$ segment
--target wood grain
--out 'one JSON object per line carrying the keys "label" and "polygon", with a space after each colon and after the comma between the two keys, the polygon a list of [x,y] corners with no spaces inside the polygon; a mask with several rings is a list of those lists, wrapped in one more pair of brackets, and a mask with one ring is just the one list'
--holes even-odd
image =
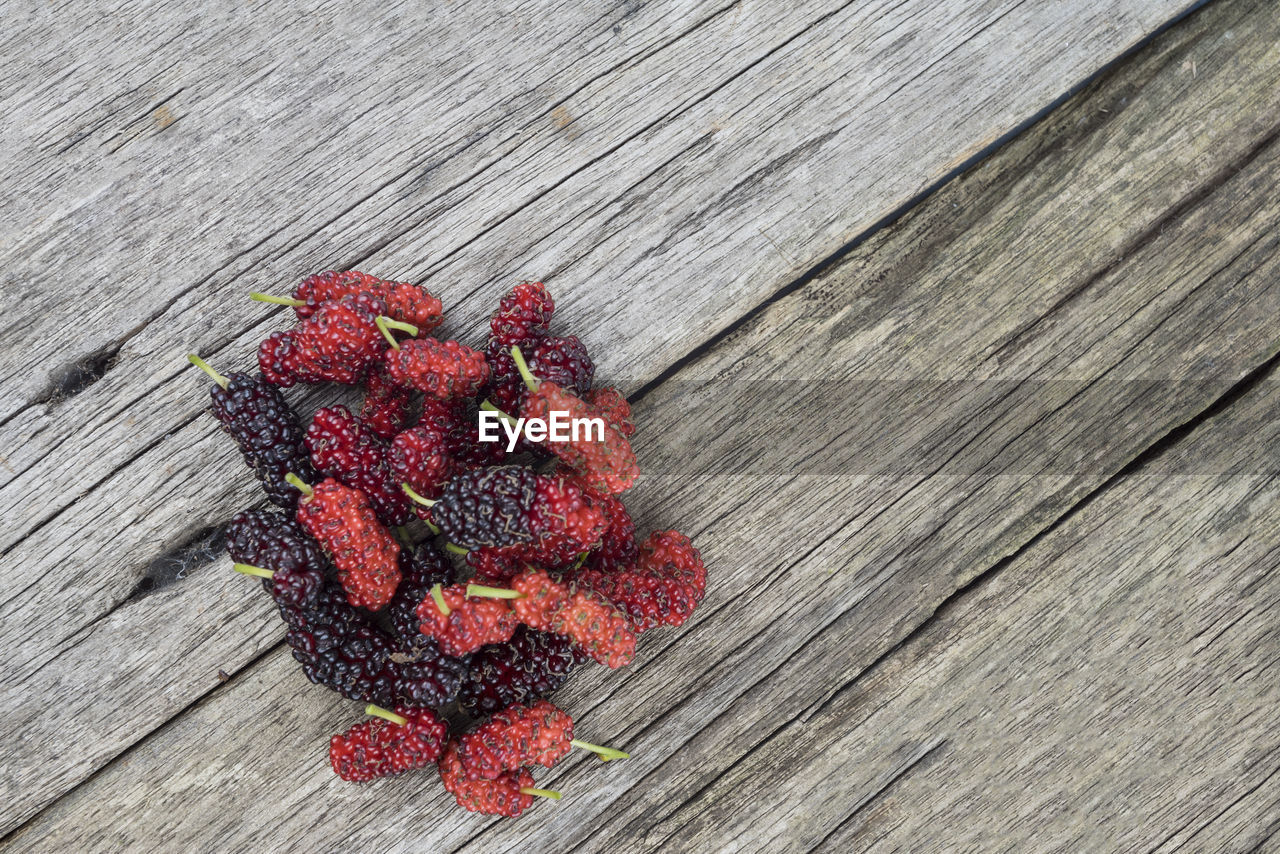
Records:
{"label": "wood grain", "polygon": [[[1273,374],[1240,401],[1096,496],[1007,565],[947,604],[907,644],[840,688],[818,708],[790,708],[792,718],[737,759],[731,768],[650,828],[628,848],[713,850],[746,836],[753,851],[1249,851],[1277,830],[1275,781],[1280,778],[1280,624],[1280,427],[1275,416],[1280,380]],[[1256,824],[1238,819],[1253,810]]]}
{"label": "wood grain", "polygon": [[[634,500],[643,528],[689,521],[716,574],[708,602],[685,633],[646,636],[639,663],[625,674],[583,673],[564,694],[585,732],[632,747],[637,759],[603,768],[575,760],[549,777],[575,797],[524,822],[494,825],[448,810],[429,776],[360,790],[335,784],[324,771],[324,738],[351,719],[351,706],[302,681],[288,657],[277,650],[110,764],[11,838],[20,848],[114,847],[168,840],[217,846],[323,846],[334,838],[401,851],[436,847],[505,847],[608,849],[612,844],[658,847],[704,793],[803,708],[815,713],[965,586],[1033,539],[1169,431],[1195,420],[1245,376],[1251,384],[1276,353],[1276,149],[1275,21],[1263,3],[1234,2],[1205,10],[815,280],[779,299],[640,402],[641,455],[655,472],[677,472],[690,443],[691,412],[712,417],[720,409],[761,419],[752,391],[781,372],[831,383],[871,380],[872,402],[851,419],[849,442],[828,450],[845,477],[769,472],[768,435],[740,448],[764,468],[731,478],[706,465],[737,447],[720,447],[684,474],[647,477]],[[162,612],[182,631],[192,584],[218,602],[209,619],[265,606],[214,563],[114,614],[140,638]],[[850,779],[875,789],[946,755],[944,743],[923,742],[897,755],[894,775]],[[885,378],[959,381],[950,398],[913,398]],[[107,674],[85,697],[150,690],[143,679]],[[210,671],[218,659],[206,649],[154,673]],[[68,717],[35,715],[20,722],[38,746],[41,726],[67,725]],[[77,643],[63,656],[62,680],[87,675]],[[706,392],[720,406],[698,410],[690,403],[713,382],[742,393]],[[798,764],[780,770],[779,785],[812,783]],[[820,418],[797,424],[796,441],[824,434]],[[112,620],[103,622],[102,648],[129,634]],[[742,430],[700,432],[743,443]],[[97,730],[117,751],[130,740]],[[918,471],[917,460],[934,460],[936,472]]]}
{"label": "wood grain", "polygon": [[[1055,3],[980,2],[771,5],[469,8],[449,12],[321,11],[292,27],[278,8],[260,15],[31,10],[18,31],[37,54],[9,64],[5,106],[21,152],[3,168],[12,191],[0,205],[6,293],[14,296],[0,368],[5,517],[0,529],[0,643],[11,669],[0,708],[10,709],[5,737],[26,733],[2,779],[10,829],[218,685],[216,671],[234,673],[271,647],[267,609],[203,557],[202,537],[252,498],[247,476],[224,451],[180,354],[197,349],[226,369],[244,366],[256,340],[281,320],[242,299],[249,288],[281,290],[305,271],[360,262],[384,274],[426,279],[449,297],[456,333],[473,332],[499,290],[525,274],[552,278],[566,322],[601,355],[601,376],[634,391],[807,269],[1027,118],[1184,7],[1171,0],[1084,4],[1067,13]],[[50,759],[46,733],[65,739]]]}

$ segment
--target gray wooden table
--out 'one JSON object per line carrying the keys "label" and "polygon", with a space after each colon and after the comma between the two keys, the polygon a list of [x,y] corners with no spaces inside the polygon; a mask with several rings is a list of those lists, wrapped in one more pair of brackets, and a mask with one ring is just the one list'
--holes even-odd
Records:
{"label": "gray wooden table", "polygon": [[[394,851],[1280,851],[1280,421],[1280,19],[1275,0],[1079,0],[517,3],[101,7],[15,1],[5,6],[0,227],[5,312],[0,350],[0,746],[0,848],[15,851],[369,850]],[[464,814],[426,773],[357,788],[327,770],[327,740],[360,710],[300,675],[265,596],[231,571],[217,534],[233,513],[259,500],[250,477],[206,413],[207,384],[181,357],[196,350],[228,370],[249,367],[256,342],[286,318],[244,297],[331,267],[423,282],[445,298],[449,335],[475,341],[498,295],[520,278],[544,279],[558,298],[557,328],[578,334],[635,407],[644,477],[627,499],[642,531],[675,526],[694,536],[711,569],[707,600],[683,630],[648,632],[630,669],[584,668],[557,697],[594,741],[625,746],[635,758],[606,766],[575,756],[538,780],[567,794],[513,822]]]}

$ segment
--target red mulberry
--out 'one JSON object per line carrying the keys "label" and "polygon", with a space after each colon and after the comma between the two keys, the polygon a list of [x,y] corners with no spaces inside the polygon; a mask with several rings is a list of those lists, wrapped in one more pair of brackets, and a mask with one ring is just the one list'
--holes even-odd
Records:
{"label": "red mulberry", "polygon": [[385,363],[388,374],[396,382],[416,389],[441,400],[473,397],[489,379],[489,367],[482,354],[455,341],[442,342],[432,338],[414,338],[402,342],[399,347],[386,350]]}
{"label": "red mulberry", "polygon": [[457,657],[465,655],[487,644],[506,642],[511,638],[518,624],[518,620],[508,604],[500,599],[467,597],[465,585],[456,585],[446,588],[436,585],[422,601],[417,610],[421,632],[435,639],[445,654]]}
{"label": "red mulberry", "polygon": [[386,315],[397,321],[417,326],[421,334],[428,332],[443,323],[442,303],[425,288],[407,283],[382,280],[371,275],[354,271],[330,271],[307,277],[294,292],[294,299],[303,303],[294,308],[299,319],[311,317],[322,303],[355,294],[366,293],[383,299],[387,305]]}
{"label": "red mulberry", "polygon": [[333,736],[330,743],[330,759],[333,770],[341,779],[352,782],[364,782],[380,777],[395,776],[409,770],[426,767],[435,763],[441,754],[447,738],[448,726],[431,710],[397,707],[393,712],[371,704],[366,711],[375,717],[354,726],[342,734]]}
{"label": "red mulberry", "polygon": [[395,383],[387,374],[384,365],[374,365],[367,378],[364,397],[359,414],[359,420],[381,439],[389,440],[412,424],[412,390]]}
{"label": "red mulberry", "polygon": [[394,477],[386,445],[343,405],[320,409],[314,416],[306,432],[306,442],[315,468],[345,485],[363,492],[376,511],[379,521],[388,526],[403,525],[411,516],[412,506]]}
{"label": "red mulberry", "polygon": [[542,282],[522,282],[500,300],[499,307],[490,320],[490,340],[507,349],[528,339],[545,335],[554,310],[554,302]]}
{"label": "red mulberry", "polygon": [[258,365],[268,381],[281,386],[291,386],[297,382],[310,383],[329,381],[346,384],[359,382],[372,364],[381,357],[387,343],[375,320],[387,311],[386,303],[368,294],[360,293],[322,303],[316,312],[289,331],[274,333],[260,344]]}
{"label": "red mulberry", "polygon": [[570,419],[601,418],[602,439],[593,438],[591,431],[584,437],[568,441],[546,442],[546,448],[577,473],[590,488],[601,493],[617,494],[631,487],[639,473],[634,454],[626,437],[605,421],[599,413],[579,398],[552,382],[540,381],[530,373],[517,347],[512,354],[530,390],[520,414],[526,418],[538,418],[550,423],[552,411],[568,413]]}
{"label": "red mulberry", "polygon": [[432,397],[425,397],[422,403],[422,413],[417,426],[434,428],[444,436],[448,454],[464,468],[483,467],[494,465],[502,461],[505,455],[505,445],[501,442],[478,442],[478,423],[475,410],[469,407],[465,401],[442,401]]}
{"label": "red mulberry", "polygon": [[611,425],[625,437],[629,438],[636,432],[629,403],[617,388],[609,387],[602,387],[590,390],[583,399],[586,403],[597,411]]}
{"label": "red mulberry", "polygon": [[600,498],[601,506],[608,520],[608,525],[605,530],[598,548],[590,553],[587,559],[587,567],[609,573],[633,565],[638,555],[634,524],[623,502],[616,496],[609,495]]}
{"label": "red mulberry", "polygon": [[421,424],[397,435],[392,441],[387,456],[392,482],[399,484],[407,483],[417,494],[431,498],[438,496],[443,485],[455,472],[459,466],[449,453],[448,437],[434,425]]}
{"label": "red mulberry", "polygon": [[371,505],[363,493],[345,486],[329,477],[318,485],[298,503],[297,517],[299,522],[329,553],[351,604],[376,610],[384,606],[392,598],[401,576],[398,563],[399,545],[378,521]]}
{"label": "red mulberry", "polygon": [[531,568],[515,578],[509,586],[522,597],[511,600],[511,607],[521,622],[530,627],[569,637],[595,660],[612,668],[624,666],[634,658],[635,636],[625,616],[599,594],[584,588],[576,589],[555,581],[544,571]]}
{"label": "red mulberry", "polygon": [[527,705],[514,704],[496,713],[492,717],[459,740],[458,753],[465,777],[472,780],[494,779],[505,773],[532,765],[552,767],[575,746],[593,751],[605,761],[629,757],[628,753],[574,739],[574,722],[568,714],[546,700],[537,700]]}
{"label": "red mulberry", "polygon": [[468,811],[510,817],[518,816],[532,805],[534,793],[558,798],[560,794],[533,788],[533,776],[525,769],[505,773],[494,780],[468,780],[458,756],[457,742],[449,742],[441,756],[438,765],[441,778],[446,790],[455,796],[456,802]]}
{"label": "red mulberry", "polygon": [[494,779],[506,771],[514,771],[526,766],[536,764],[551,768],[570,751],[573,737],[573,722],[570,716],[546,700],[538,700],[528,705],[515,704],[495,713],[489,720],[459,739],[459,754],[466,776],[470,779]]}
{"label": "red mulberry", "polygon": [[635,566],[611,572],[587,570],[575,575],[575,581],[598,592],[627,614],[634,629],[637,633],[662,625],[678,626],[684,623],[702,600],[705,592],[706,574],[700,553],[685,536],[675,531],[654,532],[641,546]]}

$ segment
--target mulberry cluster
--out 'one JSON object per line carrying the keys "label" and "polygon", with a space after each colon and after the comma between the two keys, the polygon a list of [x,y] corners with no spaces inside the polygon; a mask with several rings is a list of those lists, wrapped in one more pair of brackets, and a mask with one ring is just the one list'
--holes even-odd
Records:
{"label": "mulberry cluster", "polygon": [[526,467],[510,465],[463,473],[447,482],[429,509],[428,517],[454,544],[469,550],[483,549],[494,555],[551,565],[556,565],[599,546],[608,523],[599,498],[564,475],[541,475]]}
{"label": "mulberry cluster", "polygon": [[[258,372],[220,375],[197,356],[190,359],[213,378],[212,413],[252,467],[274,509],[246,509],[228,522],[225,542],[236,572],[259,577],[284,623],[284,638],[307,679],[366,706],[367,717],[329,740],[329,763],[339,779],[359,783],[435,767],[444,786],[466,810],[513,817],[559,792],[536,787],[533,772],[555,766],[577,746],[608,760],[628,754],[575,739],[573,718],[549,700],[577,668],[592,660],[614,669],[634,660],[638,635],[661,626],[681,626],[705,595],[706,573],[699,550],[676,531],[657,531],[641,542],[622,496],[640,473],[629,441],[636,429],[629,403],[616,388],[595,385],[595,363],[580,337],[552,332],[555,303],[542,282],[522,282],[502,298],[478,349],[432,336],[444,320],[441,301],[424,287],[355,271],[329,271],[309,276],[284,296],[252,294],[253,299],[292,307],[291,327],[270,334],[257,348]],[[496,409],[507,419],[592,418],[604,428],[563,442],[541,433],[522,434],[508,453],[506,441],[481,440],[479,412]],[[292,385],[359,385],[363,397],[348,395],[300,422],[284,396]]]}
{"label": "mulberry cluster", "polygon": [[344,406],[339,405],[320,409],[315,413],[304,437],[316,470],[365,495],[383,526],[398,526],[408,521],[413,507],[394,476],[387,444]]}

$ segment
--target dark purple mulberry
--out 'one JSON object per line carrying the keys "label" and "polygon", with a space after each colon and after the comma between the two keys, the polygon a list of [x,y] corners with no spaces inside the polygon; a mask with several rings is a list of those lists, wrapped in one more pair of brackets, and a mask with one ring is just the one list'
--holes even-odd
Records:
{"label": "dark purple mulberry", "polygon": [[576,392],[581,398],[591,390],[594,377],[595,366],[582,342],[576,336],[558,337],[549,336],[537,340],[532,346],[532,351],[525,354],[532,373],[541,379],[550,381]]}
{"label": "dark purple mulberry", "polygon": [[280,507],[293,509],[300,493],[283,479],[290,472],[296,473],[304,482],[313,483],[317,480],[303,440],[304,435],[297,418],[278,389],[266,381],[261,374],[232,373],[223,379],[202,364],[197,362],[218,381],[211,393],[213,415],[238,445],[247,465],[254,470],[269,500]]}
{"label": "dark purple mulberry", "polygon": [[247,510],[234,516],[226,530],[226,548],[233,561],[271,571],[275,574],[270,578],[263,578],[264,587],[278,604],[298,606],[310,604],[314,599],[324,579],[328,563],[320,546],[292,519],[277,511]]}
{"label": "dark purple mulberry", "polygon": [[326,579],[311,607],[280,606],[280,613],[290,629],[285,638],[310,681],[327,686],[348,698],[390,707],[401,705],[416,707],[439,706],[455,696],[467,662],[445,656],[427,644],[411,653],[404,650],[392,636],[375,625],[367,612],[350,605],[341,584]]}
{"label": "dark purple mulberry", "polygon": [[550,695],[565,682],[575,666],[586,659],[586,655],[576,650],[572,641],[565,637],[520,626],[510,641],[485,646],[472,655],[469,667],[458,694],[459,703],[466,712],[474,717],[486,716],[516,703],[524,703]]}

